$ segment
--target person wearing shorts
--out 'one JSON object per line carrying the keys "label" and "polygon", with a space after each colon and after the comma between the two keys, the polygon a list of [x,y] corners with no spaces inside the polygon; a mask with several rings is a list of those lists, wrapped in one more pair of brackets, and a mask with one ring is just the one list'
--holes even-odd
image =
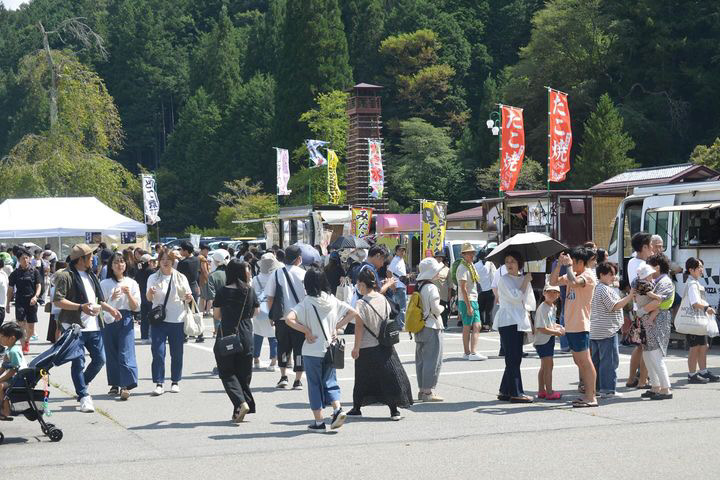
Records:
{"label": "person wearing shorts", "polygon": [[6,313],[10,313],[11,303],[14,297],[16,310],[15,318],[25,332],[22,347],[22,353],[29,353],[29,342],[35,331],[35,325],[38,321],[37,312],[43,281],[39,271],[30,265],[31,255],[28,250],[21,247],[18,251],[18,268],[10,274],[8,284],[8,293],[6,305]]}
{"label": "person wearing shorts", "polygon": [[[569,254],[565,253],[561,254],[558,262],[551,275],[549,283],[554,286],[567,286],[565,309],[565,327],[568,344],[580,374],[581,380],[585,387],[584,396],[578,399],[573,403],[573,407],[598,407],[595,391],[597,374],[592,361],[589,348],[590,344],[590,322],[593,293],[597,282],[594,275],[585,267],[595,255],[594,251],[581,247],[571,249]],[[568,266],[567,275],[559,276],[559,271],[562,265]]]}
{"label": "person wearing shorts", "polygon": [[458,309],[463,325],[463,335],[464,357],[466,360],[477,361],[486,360],[486,357],[477,353],[476,350],[480,329],[482,324],[478,302],[478,293],[477,284],[479,277],[475,268],[473,261],[475,254],[475,250],[471,243],[464,243],[461,250],[462,259],[456,270],[456,276],[458,287]]}
{"label": "person wearing shorts", "polygon": [[553,359],[554,355],[555,337],[565,335],[564,327],[556,323],[557,311],[556,305],[560,294],[560,287],[545,285],[543,292],[544,300],[537,308],[534,321],[535,329],[534,347],[541,361],[541,365],[538,374],[538,399],[558,400],[563,396],[558,392],[554,391],[552,387],[552,374],[554,363]]}

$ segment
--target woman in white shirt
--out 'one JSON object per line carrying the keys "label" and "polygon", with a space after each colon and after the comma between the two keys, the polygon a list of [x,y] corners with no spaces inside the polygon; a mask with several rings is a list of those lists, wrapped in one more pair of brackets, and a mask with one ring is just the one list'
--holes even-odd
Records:
{"label": "woman in white shirt", "polygon": [[443,340],[443,324],[441,315],[444,309],[440,303],[439,289],[432,283],[444,266],[432,258],[424,258],[419,265],[419,273],[417,277],[417,284],[422,302],[422,309],[425,323],[425,327],[414,336],[416,344],[415,358],[416,362],[416,373],[419,387],[418,400],[424,402],[440,402],[445,400],[433,392],[437,384],[442,364]]}
{"label": "woman in white shirt", "polygon": [[523,388],[520,366],[522,359],[524,339],[524,333],[533,331],[528,310],[535,310],[535,301],[530,284],[532,278],[530,273],[520,276],[519,271],[523,261],[522,257],[517,251],[510,251],[505,254],[504,263],[508,273],[501,276],[498,282],[498,299],[499,307],[494,320],[493,329],[499,331],[502,345],[504,351],[505,369],[498,396],[498,400],[514,403],[532,403],[532,397],[525,395]]}
{"label": "woman in white shirt", "polygon": [[164,305],[167,296],[165,320],[151,324],[152,377],[156,387],[153,392],[153,396],[158,396],[164,394],[166,341],[169,345],[171,360],[171,393],[179,393],[179,382],[182,377],[184,339],[184,328],[185,304],[193,301],[192,293],[186,276],[173,268],[174,258],[164,249],[158,257],[160,269],[148,278],[146,294],[148,301],[152,302],[152,309]]}
{"label": "woman in white shirt", "polygon": [[133,312],[139,312],[141,301],[139,287],[136,281],[124,275],[127,266],[122,254],[114,253],[110,258],[108,263],[110,270],[106,279],[101,281],[100,285],[106,302],[120,312],[122,318],[116,322],[110,315],[105,318],[105,325],[102,330],[102,334],[106,357],[106,370],[111,396],[120,395],[121,400],[128,400],[131,390],[137,386],[138,373],[134,341],[134,319]]}
{"label": "woman in white shirt", "polygon": [[[688,383],[693,384],[704,384],[710,382],[716,382],[720,381],[720,376],[715,375],[707,369],[707,359],[708,341],[706,335],[696,335],[686,334],[686,341],[689,349],[688,356]],[[698,282],[704,273],[704,265],[702,260],[692,257],[686,261],[686,271],[688,275],[688,280],[686,286],[686,294],[689,298],[689,303],[693,308],[704,312],[709,316],[708,320],[716,321],[715,310],[707,303],[705,287]]]}
{"label": "woman in white shirt", "polygon": [[283,264],[277,260],[273,253],[269,252],[260,257],[259,265],[260,273],[252,279],[252,286],[261,305],[259,311],[253,318],[254,350],[254,364],[255,368],[260,368],[260,361],[261,351],[264,339],[268,339],[270,354],[270,363],[266,370],[274,372],[277,368],[277,340],[275,336],[275,329],[270,320],[264,289],[273,273],[279,268],[282,268]]}

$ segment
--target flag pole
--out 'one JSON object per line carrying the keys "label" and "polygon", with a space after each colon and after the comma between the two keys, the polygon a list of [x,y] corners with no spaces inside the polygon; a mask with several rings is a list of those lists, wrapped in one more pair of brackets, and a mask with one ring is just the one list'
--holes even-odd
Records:
{"label": "flag pole", "polygon": [[551,131],[550,118],[551,112],[550,108],[551,96],[551,89],[548,85],[547,89],[547,93],[548,115],[547,119],[548,123],[548,148],[547,181],[547,189],[548,207],[548,211],[546,215],[546,234],[550,235],[550,213],[551,209],[550,174],[551,139]]}

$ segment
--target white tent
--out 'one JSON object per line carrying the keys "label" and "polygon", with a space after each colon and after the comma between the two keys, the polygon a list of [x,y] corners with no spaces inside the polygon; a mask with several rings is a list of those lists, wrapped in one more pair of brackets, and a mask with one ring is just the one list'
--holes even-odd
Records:
{"label": "white tent", "polygon": [[86,232],[101,232],[105,235],[116,235],[122,232],[134,232],[138,235],[147,235],[147,225],[117,213],[94,197],[73,197],[71,198],[51,198],[9,199],[0,204],[0,238],[39,238],[84,237]]}

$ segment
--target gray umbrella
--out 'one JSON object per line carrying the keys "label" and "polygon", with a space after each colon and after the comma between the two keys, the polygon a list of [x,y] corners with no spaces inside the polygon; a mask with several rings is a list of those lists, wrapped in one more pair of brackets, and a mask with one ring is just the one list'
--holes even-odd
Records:
{"label": "gray umbrella", "polygon": [[321,257],[319,253],[312,245],[306,244],[296,243],[295,245],[301,249],[302,265],[304,266],[308,266],[316,262],[321,262]]}
{"label": "gray umbrella", "polygon": [[492,250],[485,259],[491,261],[498,267],[504,263],[506,253],[510,251],[515,251],[519,252],[524,261],[531,261],[542,260],[555,255],[561,252],[567,248],[566,246],[554,239],[544,234],[532,232],[517,234],[503,242]]}
{"label": "gray umbrella", "polygon": [[344,235],[339,237],[334,241],[330,244],[329,248],[336,250],[345,249],[369,249],[370,245],[364,240],[355,236]]}

